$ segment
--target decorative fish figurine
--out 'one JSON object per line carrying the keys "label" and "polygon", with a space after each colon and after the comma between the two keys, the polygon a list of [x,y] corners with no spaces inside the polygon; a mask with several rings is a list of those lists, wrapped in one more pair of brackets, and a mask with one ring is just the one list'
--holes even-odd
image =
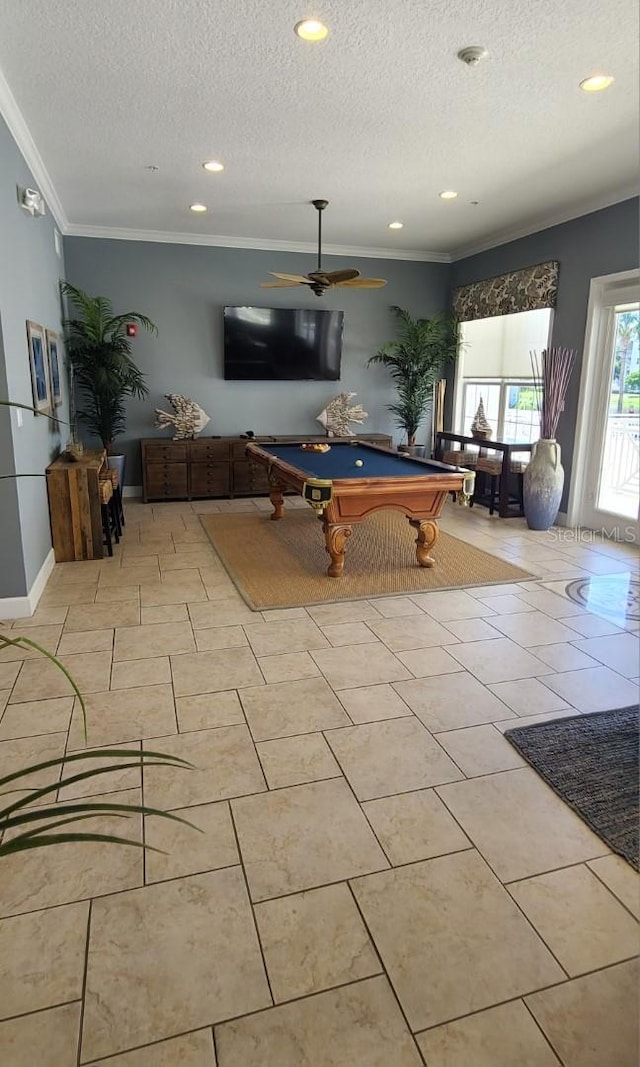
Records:
{"label": "decorative fish figurine", "polygon": [[159,409],[155,409],[155,427],[162,427],[173,425],[176,431],[172,440],[193,439],[209,423],[210,418],[202,408],[193,400],[180,394],[165,394],[166,398],[174,409],[177,414],[171,414]]}
{"label": "decorative fish figurine", "polygon": [[355,392],[339,394],[332,399],[318,416],[316,420],[325,428],[328,436],[356,436],[349,426],[350,422],[361,424],[368,415],[361,405],[355,405],[350,402],[357,395]]}

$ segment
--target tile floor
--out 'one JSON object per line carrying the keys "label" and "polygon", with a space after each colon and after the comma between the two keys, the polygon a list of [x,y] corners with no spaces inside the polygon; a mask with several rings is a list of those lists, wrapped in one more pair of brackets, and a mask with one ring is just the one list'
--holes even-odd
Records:
{"label": "tile floor", "polygon": [[[530,533],[524,523],[448,507],[443,527],[533,571],[532,581],[254,614],[241,600],[201,529],[199,511],[265,509],[265,500],[148,506],[129,502],[125,537],[113,559],[56,566],[33,619],[10,623],[60,654],[87,694],[89,745],[160,749],[194,763],[193,771],[141,765],[61,788],[60,799],[94,796],[164,807],[194,824],[133,815],[126,833],[159,851],[76,843],[18,854],[0,861],[0,1061],[8,1067],[417,1067],[636,1067],[635,963],[638,877],[549,790],[502,736],[511,725],[632,704],[638,697],[638,622],[610,598],[599,596],[595,613],[564,595],[569,581],[614,575],[618,595],[638,564],[633,549],[562,531]],[[85,747],[81,718],[64,679],[29,651],[0,652],[0,772]],[[92,823],[98,830],[123,832],[107,811]]]}

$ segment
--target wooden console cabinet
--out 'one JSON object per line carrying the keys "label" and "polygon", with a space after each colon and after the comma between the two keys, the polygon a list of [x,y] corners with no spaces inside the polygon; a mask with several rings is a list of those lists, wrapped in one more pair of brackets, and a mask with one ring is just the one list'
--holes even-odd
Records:
{"label": "wooden console cabinet", "polygon": [[[251,463],[245,454],[248,439],[236,437],[203,437],[187,441],[174,441],[155,438],[141,441],[143,501],[220,497],[251,496],[267,495],[269,487],[265,470]],[[255,436],[254,441],[261,444],[294,442],[299,440],[326,442],[326,435],[299,435]],[[391,437],[383,434],[358,434],[358,439],[387,447],[391,447]]]}
{"label": "wooden console cabinet", "polygon": [[47,467],[46,473],[52,540],[56,562],[65,562],[103,558],[104,554],[99,486],[99,473],[106,462],[106,451],[101,450],[86,450],[77,461],[71,461],[62,454]]}

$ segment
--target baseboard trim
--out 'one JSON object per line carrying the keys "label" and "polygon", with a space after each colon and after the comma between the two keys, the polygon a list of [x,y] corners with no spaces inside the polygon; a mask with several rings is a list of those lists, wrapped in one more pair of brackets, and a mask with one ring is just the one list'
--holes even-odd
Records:
{"label": "baseboard trim", "polygon": [[123,495],[126,498],[133,497],[138,498],[142,498],[142,485],[125,485]]}
{"label": "baseboard trim", "polygon": [[19,597],[0,598],[0,617],[8,619],[27,618],[33,615],[55,564],[55,555],[52,547],[47,555],[27,596]]}

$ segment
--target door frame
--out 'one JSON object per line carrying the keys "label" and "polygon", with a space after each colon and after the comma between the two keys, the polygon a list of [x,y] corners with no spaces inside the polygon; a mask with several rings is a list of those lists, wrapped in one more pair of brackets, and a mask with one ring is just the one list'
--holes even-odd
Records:
{"label": "door frame", "polygon": [[[615,304],[638,301],[638,291],[640,287],[640,270],[633,270],[591,278],[587,314],[587,319],[574,443],[571,483],[567,511],[567,526],[577,526],[583,497],[586,492],[589,472],[589,427],[593,426],[598,390],[601,385],[602,367],[598,358],[606,339],[609,322],[608,308]],[[620,526],[625,523],[621,517]]]}

